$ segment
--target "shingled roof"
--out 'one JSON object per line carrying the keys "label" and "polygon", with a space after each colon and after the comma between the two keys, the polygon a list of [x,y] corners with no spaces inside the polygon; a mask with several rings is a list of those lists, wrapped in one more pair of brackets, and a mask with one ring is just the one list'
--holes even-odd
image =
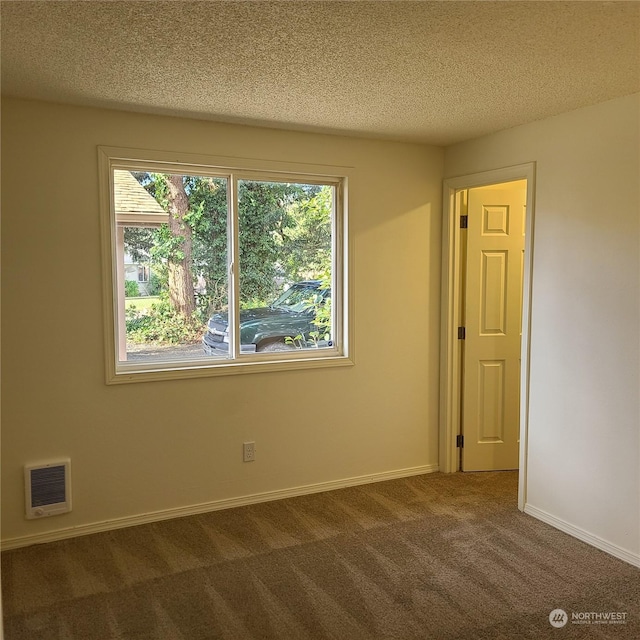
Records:
{"label": "shingled roof", "polygon": [[115,169],[114,174],[114,199],[116,219],[117,224],[124,226],[133,226],[154,227],[167,222],[169,216],[160,205],[140,184],[130,171]]}

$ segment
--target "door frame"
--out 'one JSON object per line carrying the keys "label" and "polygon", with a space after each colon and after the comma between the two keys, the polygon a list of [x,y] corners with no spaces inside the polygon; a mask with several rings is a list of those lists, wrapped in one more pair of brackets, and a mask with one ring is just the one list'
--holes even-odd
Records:
{"label": "door frame", "polygon": [[458,220],[456,193],[466,189],[525,179],[527,183],[524,265],[522,300],[522,330],[520,396],[520,438],[518,508],[524,510],[526,499],[526,486],[528,438],[530,334],[531,323],[535,185],[535,162],[518,165],[445,179],[443,187],[443,200],[441,321],[439,467],[442,472],[449,473],[458,471],[458,451],[455,437],[460,434],[461,372],[461,348],[457,330],[460,325],[461,309],[461,292],[460,227]]}

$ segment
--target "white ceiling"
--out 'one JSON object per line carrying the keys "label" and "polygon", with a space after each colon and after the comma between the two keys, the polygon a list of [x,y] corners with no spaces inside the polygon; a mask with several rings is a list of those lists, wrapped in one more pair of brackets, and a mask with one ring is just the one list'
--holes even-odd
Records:
{"label": "white ceiling", "polygon": [[417,141],[443,145],[475,137],[640,90],[640,2],[416,1],[115,1],[1,1],[2,94],[51,101],[297,129]]}

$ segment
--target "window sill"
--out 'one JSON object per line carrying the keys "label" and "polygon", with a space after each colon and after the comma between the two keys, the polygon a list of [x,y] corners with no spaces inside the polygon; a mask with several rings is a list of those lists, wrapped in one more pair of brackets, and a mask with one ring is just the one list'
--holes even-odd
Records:
{"label": "window sill", "polygon": [[353,360],[347,356],[341,355],[327,355],[322,357],[312,357],[291,359],[286,357],[262,361],[251,360],[247,361],[238,360],[214,363],[210,361],[198,362],[177,362],[155,363],[151,365],[137,364],[133,365],[121,364],[117,365],[116,371],[107,371],[107,385],[200,378],[247,374],[353,366]]}

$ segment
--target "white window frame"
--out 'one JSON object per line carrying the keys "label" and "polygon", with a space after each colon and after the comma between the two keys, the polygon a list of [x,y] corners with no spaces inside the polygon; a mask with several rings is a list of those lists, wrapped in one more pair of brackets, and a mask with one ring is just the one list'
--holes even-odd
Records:
{"label": "white window frame", "polygon": [[[327,165],[316,165],[252,159],[193,155],[99,146],[98,150],[103,256],[104,310],[106,382],[112,384],[286,370],[341,366],[353,365],[349,317],[347,185],[352,168]],[[229,324],[236,328],[231,333],[229,360],[215,357],[165,362],[127,362],[122,359],[124,340],[124,307],[119,298],[119,280],[118,242],[122,242],[116,222],[113,173],[114,169],[149,171],[187,175],[201,175],[226,178],[229,182],[228,220],[227,224],[229,283]],[[235,198],[238,180],[248,180],[330,185],[334,187],[332,242],[333,265],[332,272],[332,330],[335,345],[327,348],[251,354],[240,353],[239,334],[239,298],[237,294],[239,277],[238,219]]]}

